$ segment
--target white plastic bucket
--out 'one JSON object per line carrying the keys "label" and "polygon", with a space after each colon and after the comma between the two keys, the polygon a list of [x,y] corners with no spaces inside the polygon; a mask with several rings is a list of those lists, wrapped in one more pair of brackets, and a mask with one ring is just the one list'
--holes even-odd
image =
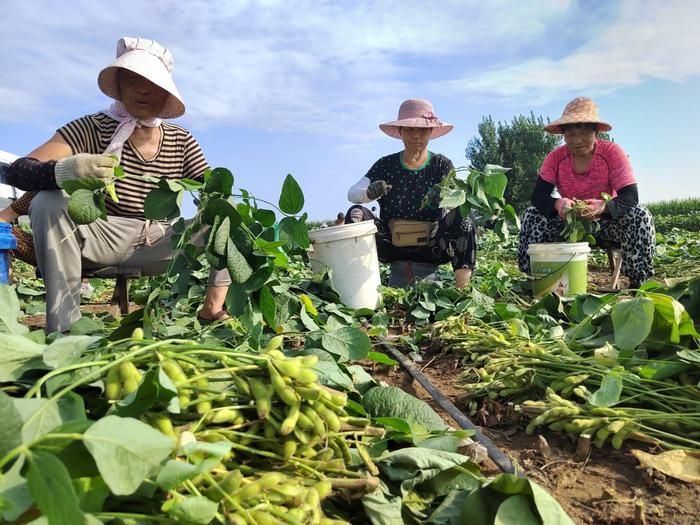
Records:
{"label": "white plastic bucket", "polygon": [[530,258],[530,273],[533,278],[533,295],[537,298],[551,292],[564,296],[573,296],[587,292],[587,265],[590,248],[587,242],[581,243],[554,243],[530,244],[527,252]]}
{"label": "white plastic bucket", "polygon": [[342,301],[347,306],[353,308],[366,308],[375,309],[379,302],[380,296],[378,289],[380,282],[380,272],[375,240],[376,226],[371,220],[362,222],[319,229],[309,231],[309,237],[313,250],[310,254],[311,269],[317,273],[327,267],[332,270],[332,282]]}

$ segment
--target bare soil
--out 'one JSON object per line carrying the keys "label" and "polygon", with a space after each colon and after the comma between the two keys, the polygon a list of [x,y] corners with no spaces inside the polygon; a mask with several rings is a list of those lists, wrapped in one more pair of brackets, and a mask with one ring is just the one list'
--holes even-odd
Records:
{"label": "bare soil", "polygon": [[[511,417],[506,407],[492,404],[481,407],[473,421],[529,477],[548,489],[576,523],[612,525],[680,525],[700,523],[700,486],[673,479],[651,469],[643,469],[629,452],[630,447],[650,450],[642,443],[626,442],[620,450],[607,447],[602,449],[592,448],[588,456],[581,461],[576,460],[576,443],[566,435],[546,431],[528,435],[524,432],[524,424]],[[463,391],[459,386],[460,363],[458,357],[433,351],[423,355],[423,361],[415,364],[441,392],[460,408],[464,406]],[[375,379],[397,386],[427,402],[450,424],[456,424],[447,413],[434,403],[431,397],[402,366],[390,367],[376,364],[368,367]],[[500,472],[490,461],[482,466],[486,475]]]}

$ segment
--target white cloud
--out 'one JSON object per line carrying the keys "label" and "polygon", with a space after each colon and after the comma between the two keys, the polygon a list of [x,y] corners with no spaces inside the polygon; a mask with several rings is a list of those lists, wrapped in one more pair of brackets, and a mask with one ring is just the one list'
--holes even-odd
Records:
{"label": "white cloud", "polygon": [[[681,0],[662,2],[628,0],[620,5],[615,19],[609,19],[609,12],[599,21],[600,29],[597,35],[563,58],[555,59],[544,57],[533,58],[520,63],[497,68],[478,75],[471,75],[457,81],[446,83],[453,89],[470,94],[521,98],[525,96],[531,101],[542,102],[554,99],[565,93],[585,93],[592,95],[611,92],[621,88],[638,85],[648,79],[680,81],[700,74],[700,62],[697,58],[697,51],[700,47],[700,32],[696,31],[700,18],[700,4],[694,0]],[[559,36],[566,40],[567,34],[565,29]]]}
{"label": "white cloud", "polygon": [[59,10],[54,2],[10,0],[3,4],[5,25],[0,35],[1,57],[0,89],[27,96],[12,105],[12,114],[0,112],[0,122],[43,115],[55,108],[70,108],[80,114],[98,109],[109,102],[96,90],[96,72],[112,60],[116,38],[125,35],[151,36],[172,49],[175,57],[175,78],[188,106],[187,120],[194,128],[227,126],[340,134],[362,140],[366,132],[375,130],[374,123],[387,117],[387,107],[393,116],[397,102],[438,81],[444,72],[431,66],[431,60],[462,61],[463,57],[492,52],[507,44],[512,51],[538,41],[542,32],[569,6],[568,0],[540,0],[536,2],[496,1],[399,1],[321,2],[308,0],[294,3],[276,1],[254,2],[153,2],[126,0],[113,5],[85,0],[62,4]]}

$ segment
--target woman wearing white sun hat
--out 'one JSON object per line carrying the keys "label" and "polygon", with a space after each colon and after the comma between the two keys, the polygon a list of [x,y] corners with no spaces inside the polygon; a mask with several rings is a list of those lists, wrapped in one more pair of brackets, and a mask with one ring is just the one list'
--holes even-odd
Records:
{"label": "woman wearing white sun hat", "polygon": [[[384,133],[403,142],[404,150],[379,159],[364,177],[349,190],[348,199],[357,205],[351,207],[346,214],[346,223],[374,220],[378,229],[377,240],[378,256],[381,261],[409,261],[433,264],[451,263],[455,273],[455,285],[461,288],[467,286],[476,261],[476,229],[473,214],[468,217],[462,217],[458,208],[451,210],[437,208],[436,195],[430,190],[453,170],[453,164],[446,156],[428,151],[428,141],[448,134],[454,125],[441,122],[434,113],[432,103],[423,99],[408,99],[401,104],[397,120],[378,125]],[[398,245],[396,232],[402,221],[420,221],[426,225],[426,235],[414,245]],[[381,219],[377,218],[371,211],[360,205],[377,199],[381,209]],[[421,204],[427,194],[432,205],[425,209]]]}
{"label": "woman wearing white sun hat", "polygon": [[[589,98],[579,96],[567,104],[561,117],[544,127],[545,132],[563,135],[564,143],[548,154],[543,163],[532,196],[532,206],[524,212],[521,226],[518,259],[521,271],[529,272],[529,259],[527,251],[530,244],[554,242],[562,228],[565,215],[573,206],[573,199],[585,200],[587,208],[579,214],[582,219],[600,222],[600,230],[595,237],[600,240],[620,242],[622,254],[622,273],[630,278],[630,288],[637,288],[653,275],[653,258],[655,246],[655,230],[653,217],[647,209],[639,205],[637,183],[628,156],[618,144],[598,139],[597,132],[611,130],[612,126],[599,117],[597,104]],[[604,192],[614,197],[607,202],[601,197]],[[551,197],[554,187],[559,192],[560,198]]]}
{"label": "woman wearing white sun hat", "polygon": [[[142,175],[173,179],[186,178],[199,179],[208,165],[199,145],[185,128],[162,121],[184,115],[185,106],[172,78],[173,58],[169,51],[153,40],[124,37],[117,42],[117,59],[99,73],[98,82],[101,91],[116,100],[109,108],[77,119],[61,127],[50,140],[10,166],[7,175],[9,183],[25,191],[36,192],[29,208],[29,212],[38,265],[45,281],[47,309],[46,331],[66,331],[79,317],[81,269],[110,266],[139,267],[145,275],[163,273],[172,257],[170,224],[145,220],[143,205],[146,196],[156,185],[143,179]],[[65,181],[73,179],[102,179],[110,177],[118,161],[127,176],[116,181],[117,202],[107,199],[108,222],[100,219],[90,224],[76,226],[67,214],[67,196],[61,189]],[[227,271],[212,271],[203,308],[199,315],[204,319],[221,319],[227,317],[223,307],[230,279]]]}

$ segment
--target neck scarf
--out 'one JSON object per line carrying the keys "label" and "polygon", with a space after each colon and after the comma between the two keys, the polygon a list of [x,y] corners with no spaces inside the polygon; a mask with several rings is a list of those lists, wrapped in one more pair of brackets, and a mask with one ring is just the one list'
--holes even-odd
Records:
{"label": "neck scarf", "polygon": [[107,110],[102,110],[102,112],[115,120],[119,123],[104,153],[106,155],[115,154],[121,161],[122,151],[124,145],[136,128],[145,127],[155,128],[161,125],[162,119],[156,117],[148,119],[144,119],[140,120],[132,116],[121,102],[117,101],[110,106]]}

